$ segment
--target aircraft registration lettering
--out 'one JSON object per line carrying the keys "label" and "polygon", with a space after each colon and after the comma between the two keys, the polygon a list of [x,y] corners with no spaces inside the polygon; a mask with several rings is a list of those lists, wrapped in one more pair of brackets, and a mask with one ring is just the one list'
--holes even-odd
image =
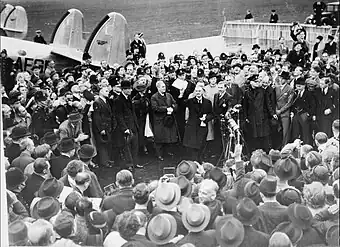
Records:
{"label": "aircraft registration lettering", "polygon": [[19,56],[16,61],[16,65],[18,70],[23,71],[31,70],[34,65],[37,65],[44,71],[48,64],[49,60],[37,59],[35,59],[27,57],[21,57]]}

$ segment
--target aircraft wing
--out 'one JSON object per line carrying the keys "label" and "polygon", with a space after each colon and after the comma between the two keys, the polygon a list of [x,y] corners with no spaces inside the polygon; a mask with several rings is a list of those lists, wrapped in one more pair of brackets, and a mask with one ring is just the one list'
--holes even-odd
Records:
{"label": "aircraft wing", "polygon": [[83,52],[80,50],[67,47],[61,47],[53,46],[51,52],[51,54],[59,55],[79,62],[82,62],[82,58]]}

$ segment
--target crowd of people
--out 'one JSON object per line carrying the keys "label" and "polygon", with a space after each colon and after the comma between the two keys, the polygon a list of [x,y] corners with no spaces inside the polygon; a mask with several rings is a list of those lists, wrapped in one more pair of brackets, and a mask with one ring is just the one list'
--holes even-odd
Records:
{"label": "crowd of people", "polygon": [[[2,120],[5,155],[1,162],[6,170],[6,176],[9,243],[14,246],[126,246],[246,247],[339,246],[339,58],[334,37],[330,35],[324,45],[321,35],[313,45],[305,41],[306,31],[295,23],[292,28],[293,47],[288,47],[281,37],[278,46],[263,50],[255,43],[250,54],[245,54],[241,48],[235,53],[224,53],[214,56],[206,49],[201,53],[196,52],[188,57],[178,54],[167,59],[164,52],[159,52],[157,61],[151,64],[145,59],[146,47],[139,32],[126,55],[126,63],[110,66],[103,60],[99,69],[91,65],[91,55],[84,52],[82,65],[57,71],[54,60],[45,68],[35,64],[30,71],[18,71],[5,50],[1,50],[1,80]],[[135,183],[134,176],[135,169],[144,169],[139,157],[144,154],[163,162],[165,155],[177,155],[184,147],[186,151],[183,160],[175,168],[175,174],[166,174],[155,181]],[[119,168],[111,190],[104,190],[98,181],[96,170]],[[229,146],[227,160],[214,164],[205,162],[206,158],[218,157],[224,152],[225,145],[234,134],[240,138]]]}

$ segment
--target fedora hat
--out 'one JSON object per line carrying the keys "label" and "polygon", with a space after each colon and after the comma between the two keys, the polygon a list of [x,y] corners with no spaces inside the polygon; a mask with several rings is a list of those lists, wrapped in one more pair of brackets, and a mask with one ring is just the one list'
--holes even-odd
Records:
{"label": "fedora hat", "polygon": [[63,190],[64,186],[63,182],[60,181],[55,178],[48,178],[50,179],[46,179],[41,185],[38,191],[38,197],[45,197],[49,196],[55,198],[59,196]]}
{"label": "fedora hat", "polygon": [[59,213],[60,209],[61,209],[60,204],[58,200],[52,197],[43,197],[45,198],[41,198],[34,206],[32,212],[32,217],[36,219],[43,219],[48,220]]}
{"label": "fedora hat", "polygon": [[163,119],[163,123],[165,127],[171,128],[174,124],[175,122],[174,116],[170,115],[166,115]]}
{"label": "fedora hat", "polygon": [[287,213],[289,218],[294,226],[302,229],[306,229],[310,227],[312,223],[313,219],[313,216],[310,210],[306,206],[296,203],[292,203],[294,204],[289,205],[287,209]]}
{"label": "fedora hat", "polygon": [[27,176],[23,174],[23,173],[19,168],[15,167],[12,167],[8,169],[6,173],[6,185],[7,189],[15,188],[19,185],[27,180]]}
{"label": "fedora hat", "polygon": [[244,238],[244,228],[242,223],[231,215],[225,215],[227,216],[219,217],[216,224],[216,237],[218,244],[222,247],[238,247],[242,242]]}
{"label": "fedora hat", "polygon": [[192,161],[182,160],[178,165],[176,169],[176,176],[180,176],[181,175],[185,176],[188,180],[190,180],[195,176],[197,169],[197,165]]}
{"label": "fedora hat", "polygon": [[290,180],[296,178],[297,175],[299,171],[299,167],[298,162],[294,157],[290,155],[290,156],[283,158],[282,158],[276,162],[274,167],[274,171],[277,177],[278,177],[282,180]]}
{"label": "fedora hat", "polygon": [[294,203],[301,203],[302,201],[302,197],[301,193],[295,188],[293,187],[289,187],[279,191],[280,192],[276,195],[276,199],[280,204],[288,207],[290,205]]}
{"label": "fedora hat", "polygon": [[75,220],[71,212],[66,211],[62,211],[56,218],[56,219],[53,225],[54,225],[54,229],[59,236],[63,238],[68,238],[73,232],[75,221]]}
{"label": "fedora hat", "polygon": [[157,215],[151,219],[147,227],[148,236],[150,240],[154,243],[158,245],[162,245],[167,243],[171,240],[176,236],[177,228],[177,223],[175,219],[172,215],[164,213]]}
{"label": "fedora hat", "polygon": [[78,154],[79,158],[85,159],[89,159],[95,157],[97,154],[96,150],[94,146],[90,144],[83,144],[78,151]]}
{"label": "fedora hat", "polygon": [[289,80],[290,78],[290,73],[286,71],[282,71],[279,75],[282,79]]}
{"label": "fedora hat", "polygon": [[286,234],[289,238],[294,246],[300,241],[303,236],[303,230],[294,226],[291,222],[282,222],[272,231],[271,235],[272,235],[276,232],[281,232]]}
{"label": "fedora hat", "polygon": [[14,141],[15,140],[25,137],[30,136],[31,134],[26,127],[22,126],[17,126],[13,128],[11,133],[10,135],[10,139],[11,137]]}
{"label": "fedora hat", "polygon": [[165,210],[170,210],[177,206],[179,204],[181,197],[180,187],[176,184],[174,183],[160,183],[155,192],[155,200],[158,207]]}
{"label": "fedora hat", "polygon": [[233,209],[233,214],[235,218],[236,218],[245,225],[254,225],[258,220],[260,216],[260,212],[254,201],[249,198],[245,197],[246,198],[241,199],[238,203]]}
{"label": "fedora hat", "polygon": [[209,223],[211,216],[210,210],[209,209],[206,205],[200,204],[192,204],[183,212],[182,217],[182,221],[185,228],[190,232],[200,232],[204,230],[207,226]]}
{"label": "fedora hat", "polygon": [[76,148],[76,145],[73,138],[66,137],[66,138],[61,139],[60,144],[59,142],[59,146],[58,148],[60,152],[64,152],[65,153],[70,151]]}
{"label": "fedora hat", "polygon": [[260,184],[260,191],[264,196],[269,197],[275,196],[277,192],[277,179],[273,176],[268,176],[263,179],[262,180]]}
{"label": "fedora hat", "polygon": [[24,221],[20,220],[17,220],[8,225],[8,239],[10,246],[27,246],[28,244],[28,231],[27,226]]}
{"label": "fedora hat", "polygon": [[227,181],[227,177],[220,168],[215,167],[208,172],[207,177],[215,181],[219,186],[219,188],[223,188]]}
{"label": "fedora hat", "polygon": [[95,211],[93,211],[89,213],[88,218],[88,222],[94,227],[98,229],[99,229],[103,228],[107,226],[107,219],[105,214],[101,212]]}
{"label": "fedora hat", "polygon": [[170,180],[170,182],[177,184],[180,188],[181,192],[181,196],[187,197],[191,197],[190,196],[192,192],[192,184],[185,176],[181,175],[177,177]]}
{"label": "fedora hat", "polygon": [[325,236],[327,244],[330,246],[332,245],[337,246],[339,246],[339,224],[335,224],[333,225],[327,229],[326,236]]}
{"label": "fedora hat", "polygon": [[40,144],[49,144],[47,145],[52,146],[58,144],[60,140],[59,136],[52,132],[47,132],[47,134],[46,132],[40,141]]}
{"label": "fedora hat", "polygon": [[83,116],[83,115],[77,112],[72,112],[74,113],[70,113],[68,116],[68,118],[70,122],[77,122],[81,120],[82,120]]}

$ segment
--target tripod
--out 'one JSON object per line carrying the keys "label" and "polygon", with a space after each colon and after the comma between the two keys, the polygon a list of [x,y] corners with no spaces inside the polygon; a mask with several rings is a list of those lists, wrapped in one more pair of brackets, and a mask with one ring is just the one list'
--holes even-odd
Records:
{"label": "tripod", "polygon": [[[238,144],[243,144],[247,149],[247,147],[242,134],[239,128],[240,124],[240,122],[239,111],[236,111],[237,115],[237,125],[235,122],[231,117],[228,121],[223,115],[220,120],[221,122],[221,126],[220,128],[222,136],[222,152],[217,163],[217,166],[222,167],[224,167],[226,163],[231,157],[231,150]],[[229,122],[234,122],[233,126]],[[229,120],[232,119],[232,121]]]}

